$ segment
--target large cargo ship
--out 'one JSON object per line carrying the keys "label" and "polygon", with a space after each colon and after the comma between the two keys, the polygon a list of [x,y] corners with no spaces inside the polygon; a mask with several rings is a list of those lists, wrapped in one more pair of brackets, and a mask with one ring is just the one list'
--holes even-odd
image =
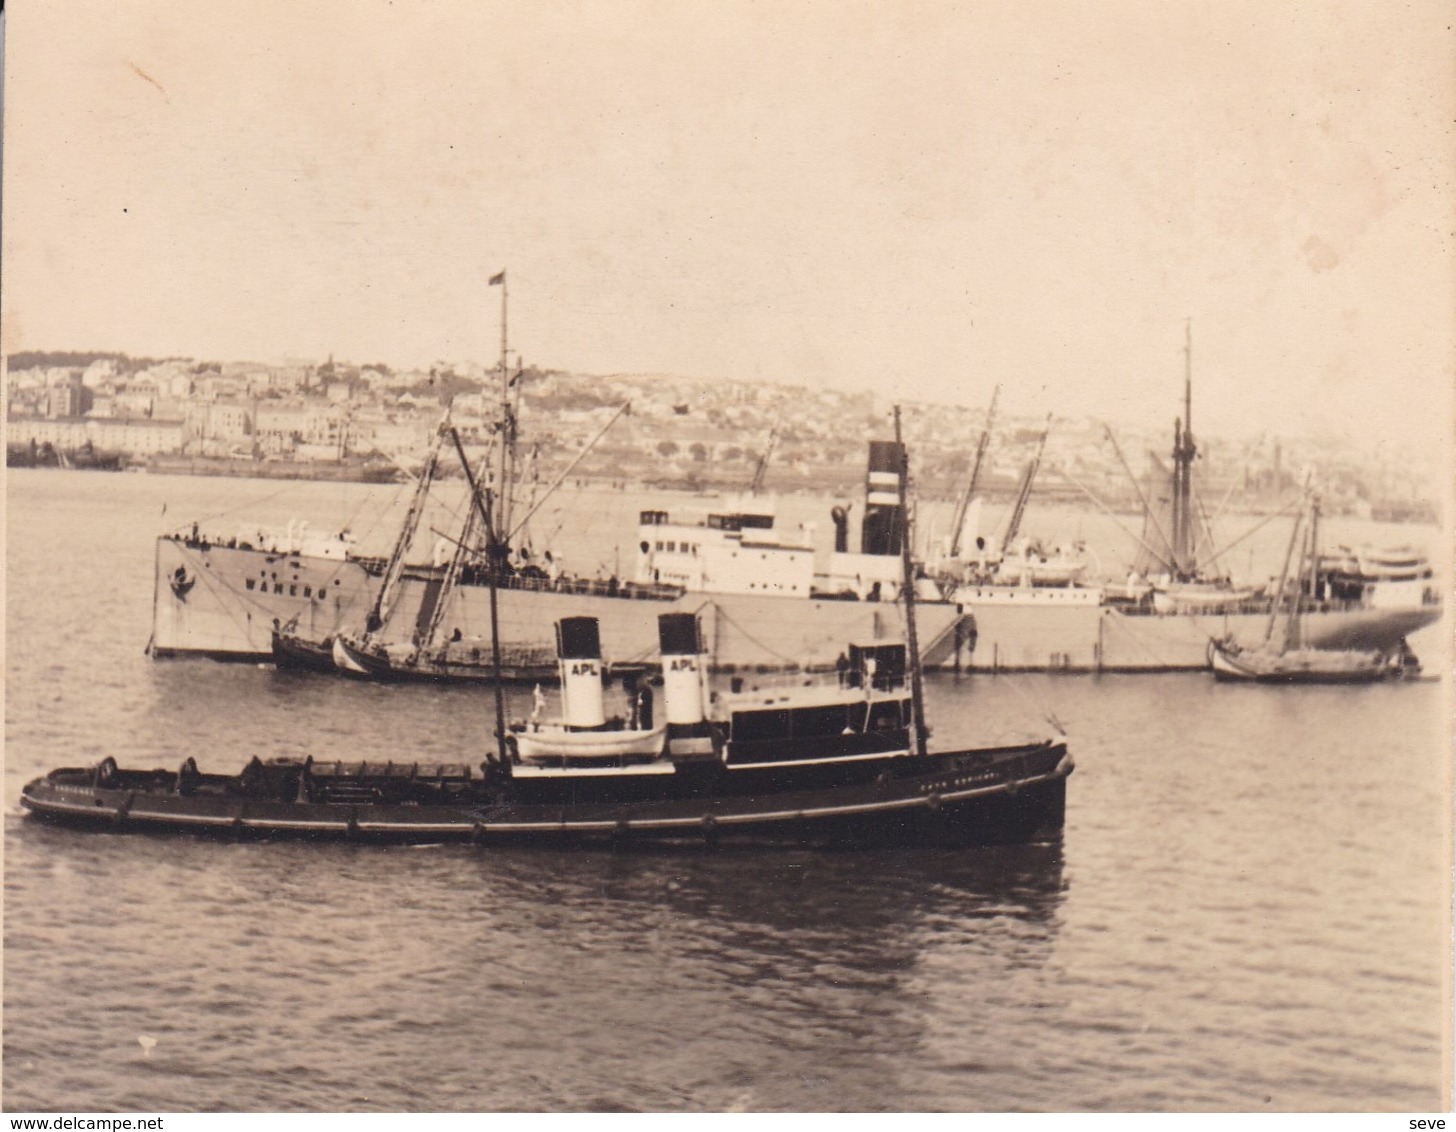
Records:
{"label": "large cargo ship", "polygon": [[[608,580],[523,571],[501,581],[497,593],[502,643],[516,650],[550,650],[554,623],[569,615],[597,617],[617,663],[641,663],[655,648],[649,611],[701,614],[710,663],[717,671],[832,668],[845,640],[899,639],[905,632],[898,603],[898,518],[872,462],[858,552],[849,552],[839,530],[827,573],[815,573],[813,545],[798,531],[781,537],[770,499],[729,500],[690,517],[657,510],[641,513],[634,577]],[[925,667],[974,671],[1143,672],[1205,669],[1209,640],[1262,636],[1271,599],[1238,591],[1222,604],[1192,604],[1161,611],[1150,590],[1116,599],[1104,587],[967,581],[945,592],[928,577],[920,579],[921,659]],[[297,532],[256,541],[217,540],[195,527],[157,539],[152,651],[156,657],[193,656],[245,661],[271,660],[273,629],[288,624],[300,636],[320,641],[361,630],[378,594],[385,565],[339,540],[311,539]],[[1439,593],[1429,562],[1414,552],[1393,559],[1342,548],[1324,557],[1305,626],[1311,648],[1388,649],[1441,616]],[[450,591],[450,608],[437,609],[444,567],[415,563],[403,569],[385,635],[404,642],[432,620],[444,629],[445,648],[464,662],[489,658],[489,588],[467,573]]]}

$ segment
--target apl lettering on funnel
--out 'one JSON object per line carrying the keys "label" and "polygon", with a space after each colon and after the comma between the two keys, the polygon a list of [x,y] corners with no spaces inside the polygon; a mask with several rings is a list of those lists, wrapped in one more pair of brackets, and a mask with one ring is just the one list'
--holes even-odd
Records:
{"label": "apl lettering on funnel", "polygon": [[598,620],[593,617],[570,617],[561,619],[556,626],[557,652],[562,684],[563,722],[569,729],[591,729],[604,727],[605,721],[602,680],[601,649]]}
{"label": "apl lettering on funnel", "polygon": [[666,721],[674,729],[702,724],[705,719],[705,681],[701,633],[697,615],[688,612],[659,615],[659,642],[662,659]]}

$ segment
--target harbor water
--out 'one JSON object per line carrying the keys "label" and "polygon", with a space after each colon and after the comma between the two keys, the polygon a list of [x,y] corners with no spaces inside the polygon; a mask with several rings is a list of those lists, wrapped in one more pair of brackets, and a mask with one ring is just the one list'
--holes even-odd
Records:
{"label": "harbor water", "polygon": [[[1446,1108],[1450,917],[1448,682],[1438,679],[1353,689],[1218,686],[1209,675],[929,677],[926,696],[936,744],[978,743],[1065,727],[1075,756],[1064,834],[1043,844],[962,851],[558,850],[448,846],[396,848],[79,833],[24,820],[16,803],[24,782],[56,765],[85,765],[112,754],[121,765],[235,771],[253,756],[479,762],[494,728],[488,689],[373,686],[257,665],[148,659],[154,537],[164,528],[225,513],[250,492],[262,500],[247,521],[355,524],[396,489],[240,481],[29,470],[8,475],[3,1106],[8,1110],[558,1110],[1413,1111]],[[634,501],[543,511],[548,531],[581,540],[576,569],[629,572]],[[1093,542],[1115,571],[1115,532],[1090,520],[1056,533]],[[1432,677],[1448,670],[1439,627],[1414,642]],[[1436,551],[1434,530],[1396,533]],[[530,712],[530,690],[511,694],[519,714]]]}

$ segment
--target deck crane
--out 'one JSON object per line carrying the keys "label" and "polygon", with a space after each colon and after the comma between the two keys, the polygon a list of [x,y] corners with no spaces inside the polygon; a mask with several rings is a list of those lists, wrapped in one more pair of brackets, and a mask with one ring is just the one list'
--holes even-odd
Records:
{"label": "deck crane", "polygon": [[1035,454],[1025,470],[1018,488],[1017,496],[1002,543],[1003,548],[1009,548],[1016,539],[1042,458],[1051,427],[1052,415],[1048,414],[1045,426],[1037,446]]}
{"label": "deck crane", "polygon": [[956,559],[960,555],[966,516],[977,489],[980,474],[993,425],[1000,388],[996,385],[987,413],[986,421],[978,442],[970,478],[965,492],[957,505],[952,524],[952,540],[949,550],[949,558]]}
{"label": "deck crane", "polygon": [[769,433],[764,451],[759,458],[749,488],[750,494],[756,496],[762,489],[771,455],[777,439],[777,429],[773,429]]}

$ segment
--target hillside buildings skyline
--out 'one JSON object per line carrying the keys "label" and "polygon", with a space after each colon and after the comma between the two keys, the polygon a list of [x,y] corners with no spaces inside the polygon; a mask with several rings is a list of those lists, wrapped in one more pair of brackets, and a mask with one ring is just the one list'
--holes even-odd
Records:
{"label": "hillside buildings skyline", "polygon": [[[498,369],[468,361],[407,371],[346,361],[218,362],[56,352],[13,356],[7,386],[7,443],[12,452],[40,446],[116,452],[137,463],[172,456],[287,462],[320,467],[347,457],[378,457],[404,468],[418,463],[449,399],[454,423],[469,446],[488,445],[498,416]],[[770,485],[782,491],[851,485],[862,473],[864,442],[886,434],[890,402],[884,395],[756,382],[723,382],[654,374],[583,375],[525,366],[520,373],[519,405],[526,445],[544,470],[558,470],[577,457],[622,404],[632,407],[601,436],[579,469],[583,477],[613,473],[642,482],[696,487],[748,484],[762,459]],[[1317,469],[1326,506],[1343,513],[1435,517],[1439,498],[1431,471],[1401,455],[1361,449],[1340,437],[1281,436],[1229,439],[1199,431],[1195,390],[1195,432],[1202,450],[1201,477],[1217,497],[1265,505],[1294,489],[1305,467]],[[980,482],[985,494],[1012,492],[1044,430],[1048,432],[1036,493],[1132,506],[1140,489],[1134,484],[1170,447],[1175,411],[1160,431],[1078,416],[997,413]],[[905,435],[916,456],[921,490],[952,497],[964,489],[988,408],[903,400]]]}

